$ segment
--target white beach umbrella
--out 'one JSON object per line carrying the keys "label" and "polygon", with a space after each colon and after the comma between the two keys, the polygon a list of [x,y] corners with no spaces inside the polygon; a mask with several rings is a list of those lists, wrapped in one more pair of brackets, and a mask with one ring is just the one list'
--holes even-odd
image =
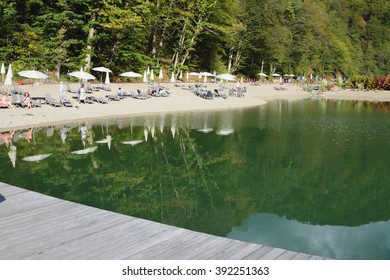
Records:
{"label": "white beach umbrella", "polygon": [[131,72],[126,72],[119,75],[121,76],[133,78],[143,77],[141,74],[130,71]]}
{"label": "white beach umbrella", "polygon": [[183,77],[182,71],[180,71],[179,78],[181,81]]}
{"label": "white beach umbrella", "polygon": [[[112,73],[112,71],[108,68],[102,66],[100,67],[95,67],[91,69],[98,72],[106,73],[109,74],[107,73]],[[106,81],[107,81],[107,74],[106,76]],[[101,77],[101,83],[102,81],[102,75]],[[108,85],[110,82],[108,81]],[[107,82],[104,83],[106,83],[107,85]]]}
{"label": "white beach umbrella", "polygon": [[9,65],[6,76],[4,83],[5,86],[11,87],[12,85],[12,79],[13,75],[12,70],[12,66],[10,63]]}
{"label": "white beach umbrella", "polygon": [[189,75],[192,76],[199,76],[200,74],[201,73],[194,72],[190,72]]}
{"label": "white beach umbrella", "polygon": [[96,79],[96,77],[89,73],[82,71],[74,71],[76,72],[72,72],[67,75],[71,76],[81,79],[87,80]]}
{"label": "white beach umbrella", "polygon": [[210,77],[215,76],[211,73],[207,72],[200,72],[202,73],[198,73],[203,76]]}
{"label": "white beach umbrella", "polygon": [[220,79],[230,81],[236,80],[236,77],[233,75],[226,73],[224,74],[220,74],[215,77],[218,79]]}
{"label": "white beach umbrella", "polygon": [[5,69],[4,63],[2,63],[0,72],[2,76],[2,81],[4,81],[4,76],[6,72]]}
{"label": "white beach umbrella", "polygon": [[143,80],[144,83],[147,83],[148,79],[147,81],[147,71],[144,71]]}
{"label": "white beach umbrella", "polygon": [[153,69],[151,69],[150,78],[151,81],[154,81],[154,73]]}
{"label": "white beach umbrella", "polygon": [[268,76],[264,73],[259,73],[258,75],[261,77],[266,77]]}
{"label": "white beach umbrella", "polygon": [[174,72],[172,72],[170,81],[171,83],[175,83],[175,81]]}
{"label": "white beach umbrella", "polygon": [[158,75],[159,80],[163,79],[163,72],[162,68],[160,68],[159,77]]}
{"label": "white beach umbrella", "polygon": [[112,73],[112,70],[108,69],[110,68],[102,67],[96,67],[92,68],[92,70],[100,72],[108,72]]}
{"label": "white beach umbrella", "polygon": [[280,74],[276,73],[273,73],[272,76],[275,77],[280,77]]}
{"label": "white beach umbrella", "polygon": [[150,67],[148,67],[146,73],[148,76],[150,73]]}
{"label": "white beach umbrella", "polygon": [[211,73],[207,72],[202,72],[200,73],[199,74],[199,75],[204,76],[204,82],[207,83],[207,77],[210,77],[215,76]]}
{"label": "white beach umbrella", "polygon": [[110,84],[109,73],[110,72],[106,72],[106,75],[105,84]]}
{"label": "white beach umbrella", "polygon": [[31,79],[45,79],[49,76],[39,71],[33,70],[24,70],[26,71],[21,71],[17,73],[19,75],[23,77],[25,77]]}

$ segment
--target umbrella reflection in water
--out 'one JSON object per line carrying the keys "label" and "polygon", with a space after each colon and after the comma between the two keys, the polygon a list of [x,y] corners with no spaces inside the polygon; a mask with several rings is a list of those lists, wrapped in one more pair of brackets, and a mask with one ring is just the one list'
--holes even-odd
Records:
{"label": "umbrella reflection in water", "polygon": [[10,148],[10,152],[9,150],[8,155],[14,168],[15,168],[16,164],[16,153],[17,149],[15,145],[14,147],[13,144]]}
{"label": "umbrella reflection in water", "polygon": [[232,134],[234,131],[234,129],[230,128],[223,128],[225,129],[221,129],[217,131],[218,136],[219,135],[226,136]]}
{"label": "umbrella reflection in water", "polygon": [[52,154],[41,154],[39,155],[29,156],[22,158],[22,160],[32,162],[38,162],[50,156]]}
{"label": "umbrella reflection in water", "polygon": [[122,144],[128,145],[132,145],[133,146],[143,142],[143,140],[133,140],[129,141],[122,141]]}
{"label": "umbrella reflection in water", "polygon": [[97,148],[97,146],[93,146],[95,147],[92,147],[80,150],[70,152],[73,154],[83,155],[94,152]]}
{"label": "umbrella reflection in water", "polygon": [[107,143],[108,145],[109,150],[111,147],[112,136],[111,135],[107,135],[106,138],[107,139],[98,140],[100,141],[96,141],[94,142],[100,144],[104,144]]}

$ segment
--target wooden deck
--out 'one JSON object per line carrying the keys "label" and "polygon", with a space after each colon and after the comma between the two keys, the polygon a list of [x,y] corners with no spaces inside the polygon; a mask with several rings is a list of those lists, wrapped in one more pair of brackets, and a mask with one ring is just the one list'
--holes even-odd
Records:
{"label": "wooden deck", "polygon": [[108,260],[135,259],[148,260],[157,259],[162,260],[237,259],[264,259],[268,260],[281,259],[326,259],[321,257],[253,244],[196,232],[111,212],[66,201],[5,184],[0,183],[0,259],[16,260],[21,259],[69,260],[88,259]]}

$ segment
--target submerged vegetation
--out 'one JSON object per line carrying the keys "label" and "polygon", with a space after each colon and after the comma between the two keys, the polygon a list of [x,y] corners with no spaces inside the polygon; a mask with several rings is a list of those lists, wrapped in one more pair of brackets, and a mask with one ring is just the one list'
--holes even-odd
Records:
{"label": "submerged vegetation", "polygon": [[196,71],[207,71],[228,72],[253,78],[261,71],[268,73],[278,72],[284,74],[334,76],[338,74],[344,76],[362,75],[375,77],[388,75],[390,71],[390,2],[382,0],[363,1],[359,0],[217,0],[204,0],[190,1],[178,0],[130,1],[105,0],[101,1],[85,0],[61,0],[57,1],[41,0],[0,0],[0,60],[13,64],[15,70],[34,68],[40,70],[48,68],[52,74],[63,74],[84,67],[87,71],[94,66],[108,66],[117,74],[129,70],[142,72],[148,66],[158,70],[163,67],[165,72]]}

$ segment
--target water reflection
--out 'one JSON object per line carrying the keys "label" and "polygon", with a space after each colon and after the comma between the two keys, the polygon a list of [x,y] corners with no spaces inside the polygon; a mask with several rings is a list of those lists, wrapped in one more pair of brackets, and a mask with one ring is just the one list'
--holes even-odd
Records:
{"label": "water reflection", "polygon": [[[260,243],[267,244],[269,237],[275,236],[270,245],[279,247],[300,245],[295,250],[322,255],[328,253],[331,258],[388,258],[389,255],[365,248],[380,246],[387,252],[388,248],[379,244],[388,237],[377,240],[361,233],[363,244],[377,244],[357,247],[355,243],[341,242],[343,236],[349,234],[351,230],[372,232],[374,237],[380,236],[382,229],[374,225],[390,220],[390,210],[387,206],[390,196],[388,167],[390,163],[390,123],[387,111],[380,106],[347,102],[310,100],[300,102],[277,101],[257,108],[218,112],[167,114],[104,120],[99,122],[86,122],[6,132],[1,134],[4,145],[0,145],[0,181],[54,196],[96,207],[221,236],[233,233],[232,228],[243,225],[248,218],[260,213],[271,213],[284,218],[287,222],[276,224],[264,232],[257,228]],[[296,242],[296,238],[291,238],[291,245],[277,238],[282,226],[287,233],[292,224],[311,234],[301,238],[312,244],[318,231],[331,232],[335,242],[324,237],[324,245],[305,247],[305,242]],[[14,161],[28,156],[52,154],[39,162]],[[326,246],[333,248],[321,253],[314,250],[325,250]],[[304,229],[311,224],[315,230]],[[30,142],[26,136],[30,130],[31,134]],[[333,244],[344,254],[335,251]]]}
{"label": "water reflection", "polygon": [[[234,227],[227,237],[249,242],[265,244],[269,246],[276,246],[295,251],[303,252],[340,259],[390,259],[390,221],[372,223],[356,227],[335,226],[303,224],[295,220],[289,220],[284,217],[280,217],[274,214],[254,214],[246,220],[238,227]],[[356,248],[356,250],[345,251],[346,246],[348,248]]]}

